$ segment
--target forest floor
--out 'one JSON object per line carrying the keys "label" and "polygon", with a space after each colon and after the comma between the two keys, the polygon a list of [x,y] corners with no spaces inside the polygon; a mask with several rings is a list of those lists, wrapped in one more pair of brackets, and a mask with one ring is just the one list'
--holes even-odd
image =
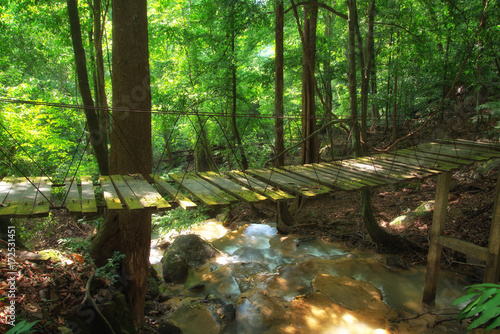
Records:
{"label": "forest floor", "polygon": [[[29,259],[32,254],[19,251],[16,271],[23,273],[16,282],[16,322],[22,319],[39,322],[36,327],[38,333],[57,333],[65,324],[64,318],[70,310],[74,311],[84,299],[87,281],[95,269],[85,252],[86,239],[95,232],[95,224],[76,219],[62,212],[57,212],[48,220],[26,220],[21,223],[30,237],[29,246],[31,253],[52,248],[59,256],[58,260]],[[450,208],[445,234],[483,246],[487,246],[492,213],[498,165],[490,164],[486,166],[475,164],[454,171],[449,200]],[[341,241],[353,247],[375,249],[376,245],[370,240],[360,214],[361,205],[359,192],[339,192],[334,195],[306,202],[296,217],[300,224],[296,231],[301,234],[312,235],[333,241]],[[372,207],[381,226],[389,228],[389,222],[426,202],[435,199],[435,177],[402,184],[372,189]],[[431,213],[418,218],[406,228],[393,228],[391,232],[403,236],[413,244],[418,246],[398,254],[402,261],[410,266],[422,265],[426,262],[428,240],[432,217]],[[472,282],[481,282],[483,266],[469,263],[463,254],[445,249],[441,267],[466,274]],[[9,304],[9,299],[5,297],[9,291],[7,279],[11,270],[8,266],[6,249],[0,249],[0,307],[0,318],[7,319],[6,308]],[[462,134],[461,138],[477,138],[474,127],[465,121],[459,124],[453,119],[454,125],[444,122],[425,135],[432,139],[440,131],[457,132]],[[232,212],[233,221],[251,221],[256,219],[249,207],[243,205]],[[274,220],[275,212],[271,206],[258,206],[261,215],[257,220],[269,222]],[[381,143],[387,140],[385,136],[373,136],[372,140]],[[0,323],[0,332],[6,332],[8,326]],[[458,136],[451,134],[447,138]]]}

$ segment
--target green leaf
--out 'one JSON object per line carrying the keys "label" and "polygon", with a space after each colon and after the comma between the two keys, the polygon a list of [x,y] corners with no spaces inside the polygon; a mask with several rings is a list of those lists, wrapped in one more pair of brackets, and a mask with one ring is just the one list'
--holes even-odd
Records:
{"label": "green leaf", "polygon": [[473,311],[475,312],[473,315],[479,314],[480,313],[491,308],[497,307],[500,306],[500,294],[497,293],[500,291],[496,290],[497,294],[492,297],[488,300],[483,303],[479,300],[478,305]]}
{"label": "green leaf", "polygon": [[15,326],[5,333],[8,334],[15,334],[28,333],[32,333],[36,332],[31,328],[39,322],[38,320],[30,323],[27,323],[27,319],[23,319]]}
{"label": "green leaf", "polygon": [[490,308],[482,312],[481,316],[479,317],[475,320],[468,326],[467,330],[472,330],[470,329],[476,328],[484,324],[490,320],[499,316],[500,314],[500,307],[498,306],[496,307]]}
{"label": "green leaf", "polygon": [[18,330],[23,327],[26,322],[26,320],[22,320],[18,323],[8,331],[7,330],[6,334],[13,334],[18,333]]}
{"label": "green leaf", "polygon": [[478,293],[474,293],[472,294],[468,294],[461,297],[457,299],[453,302],[453,305],[457,305],[467,301],[475,297],[481,295]]}
{"label": "green leaf", "polygon": [[490,325],[489,324],[485,330],[485,333],[492,329],[496,328],[500,326],[500,317],[497,317]]}
{"label": "green leaf", "polygon": [[467,317],[471,317],[478,314],[479,313],[483,310],[484,310],[486,304],[485,303],[494,293],[498,291],[498,288],[492,288],[488,290],[476,300],[475,304],[480,306],[476,308],[471,308],[469,312],[467,313]]}

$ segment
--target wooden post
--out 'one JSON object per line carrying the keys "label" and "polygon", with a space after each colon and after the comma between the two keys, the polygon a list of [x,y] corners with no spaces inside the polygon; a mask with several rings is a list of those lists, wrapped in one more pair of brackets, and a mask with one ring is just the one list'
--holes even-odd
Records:
{"label": "wooden post", "polygon": [[441,253],[442,247],[439,242],[439,238],[443,233],[447,216],[448,200],[451,176],[451,172],[447,171],[437,176],[437,182],[435,200],[435,206],[432,223],[428,257],[423,296],[423,303],[430,306],[434,304],[437,287],[438,277],[440,267]]}
{"label": "wooden post", "polygon": [[484,278],[484,283],[494,283],[498,282],[500,273],[500,265],[499,261],[500,253],[500,210],[499,206],[500,192],[500,170],[497,179],[496,191],[495,195],[493,212],[488,247],[488,252],[486,262],[486,268]]}

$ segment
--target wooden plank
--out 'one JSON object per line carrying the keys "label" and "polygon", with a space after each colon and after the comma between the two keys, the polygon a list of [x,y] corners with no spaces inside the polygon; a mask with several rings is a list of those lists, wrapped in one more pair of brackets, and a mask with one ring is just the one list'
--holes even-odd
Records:
{"label": "wooden plank", "polygon": [[24,189],[23,193],[19,194],[21,195],[15,214],[16,217],[24,217],[22,218],[28,217],[32,214],[34,205],[36,200],[37,191],[35,185],[37,188],[40,182],[40,177],[34,177],[30,182],[26,180],[26,186]]}
{"label": "wooden plank", "polygon": [[307,197],[313,197],[328,193],[332,191],[332,189],[313,181],[303,178],[291,173],[287,173],[278,169],[251,169],[246,171],[267,183],[274,185],[283,189],[283,190],[298,194]]}
{"label": "wooden plank", "polygon": [[371,156],[377,161],[378,164],[384,165],[391,169],[391,168],[400,171],[410,173],[415,173],[421,177],[425,177],[429,176],[433,174],[438,174],[443,171],[436,169],[432,169],[428,167],[424,167],[418,164],[418,160],[413,164],[402,159],[393,153],[391,154],[376,154]]}
{"label": "wooden plank", "polygon": [[385,169],[383,165],[374,164],[373,161],[368,160],[360,158],[355,158],[337,162],[337,164],[341,165],[344,169],[348,168],[348,171],[366,179],[369,179],[376,183],[381,185],[385,185],[391,183],[399,182],[401,179],[400,177],[396,177],[396,173],[391,173],[390,171]]}
{"label": "wooden plank", "polygon": [[12,187],[14,182],[15,182],[15,178],[13,177],[4,177],[0,183],[0,203],[3,203],[4,201],[7,197]]}
{"label": "wooden plank", "polygon": [[360,173],[357,173],[350,169],[342,166],[338,163],[321,163],[319,164],[315,164],[315,168],[330,174],[338,178],[348,181],[353,185],[357,185],[358,189],[360,189],[369,186],[369,187],[378,186],[386,183],[379,180],[374,179]]}
{"label": "wooden plank", "polygon": [[144,207],[155,208],[160,211],[167,210],[172,206],[150,185],[148,181],[139,176],[123,176],[123,178],[132,190],[139,200],[140,204]]}
{"label": "wooden plank", "polygon": [[405,165],[409,165],[413,167],[418,167],[426,170],[433,173],[437,173],[445,171],[451,171],[459,168],[459,165],[440,161],[429,161],[425,159],[420,159],[412,157],[402,156],[398,155],[397,151],[389,153],[393,155],[393,161],[397,162],[397,163]]}
{"label": "wooden plank", "polygon": [[14,177],[10,178],[9,176],[9,182],[12,182],[12,186],[7,196],[3,202],[4,207],[0,207],[0,216],[13,216],[17,209],[18,204],[29,184],[29,182],[24,178]]}
{"label": "wooden plank", "polygon": [[214,185],[231,194],[241,200],[251,203],[259,202],[267,200],[268,198],[241,185],[237,183],[233,182],[227,178],[219,174],[212,172],[205,172],[203,173],[198,173],[198,175],[210,182]]}
{"label": "wooden plank", "polygon": [[366,185],[354,182],[350,180],[323,171],[320,166],[316,167],[315,163],[314,165],[292,166],[283,166],[279,168],[289,172],[294,173],[301,176],[306,178],[314,182],[318,182],[326,186],[333,187],[346,191],[348,191],[360,189]]}
{"label": "wooden plank", "polygon": [[477,259],[484,261],[486,261],[487,257],[487,252],[488,254],[487,248],[479,246],[469,242],[447,236],[439,236],[439,242],[441,245],[462,253]]}
{"label": "wooden plank", "polygon": [[441,256],[442,247],[439,241],[440,237],[443,233],[447,216],[448,200],[451,177],[451,172],[448,171],[441,174],[437,177],[436,193],[435,198],[435,207],[433,215],[433,219],[431,228],[426,272],[424,285],[423,298],[422,300],[424,304],[432,306],[434,304],[436,295]]}
{"label": "wooden plank", "polygon": [[500,158],[500,148],[496,147],[488,147],[479,145],[477,146],[470,146],[462,145],[455,143],[451,142],[453,143],[443,144],[449,147],[453,147],[455,149],[459,149],[466,152],[470,151],[474,152],[475,155],[479,155],[490,158]]}
{"label": "wooden plank", "polygon": [[480,148],[488,150],[499,151],[500,151],[500,143],[496,142],[490,142],[472,141],[461,139],[457,139],[453,140],[438,140],[439,143],[441,143],[453,145],[460,145],[466,147]]}
{"label": "wooden plank", "polygon": [[110,176],[112,183],[113,183],[121,201],[125,203],[125,205],[130,211],[143,209],[143,207],[139,201],[139,200],[127,183],[125,181],[121,175],[112,175]]}
{"label": "wooden plank", "polygon": [[33,208],[32,216],[38,217],[45,216],[49,214],[51,202],[50,203],[51,193],[51,183],[48,177],[41,177],[38,188],[39,191],[36,193],[36,197],[35,204]]}
{"label": "wooden plank", "polygon": [[231,204],[231,202],[237,202],[237,199],[231,196],[233,200],[229,201],[227,199],[227,195],[221,190],[210,184],[209,182],[202,179],[194,173],[186,173],[184,174],[169,174],[169,177],[183,187],[193,195],[199,199],[204,203],[209,206],[227,206]]}
{"label": "wooden plank", "polygon": [[101,186],[103,190],[103,196],[105,200],[106,204],[108,210],[119,210],[123,209],[123,207],[119,198],[119,196],[109,176],[100,176],[100,178],[99,178]]}
{"label": "wooden plank", "polygon": [[177,189],[172,186],[166,181],[162,179],[157,175],[151,174],[151,176],[158,187],[163,190],[172,197],[174,201],[178,203],[180,206],[186,210],[189,209],[196,208],[198,204],[196,204],[183,194]]}
{"label": "wooden plank", "polygon": [[419,160],[422,159],[427,160],[432,162],[441,161],[446,162],[463,165],[468,165],[473,163],[473,160],[464,159],[457,157],[453,157],[436,153],[430,152],[421,151],[417,148],[415,149],[406,149],[398,151],[398,155],[401,155],[410,157],[414,157]]}
{"label": "wooden plank", "polygon": [[231,172],[226,173],[236,181],[241,184],[265,196],[275,202],[290,200],[295,198],[295,196],[285,192],[258,179],[246,173],[239,171],[231,171]]}
{"label": "wooden plank", "polygon": [[449,145],[445,144],[433,143],[427,143],[418,146],[418,150],[421,151],[435,153],[441,155],[459,158],[477,161],[483,161],[488,160],[492,158],[500,156],[498,152],[479,149],[475,149],[471,147],[465,147]]}
{"label": "wooden plank", "polygon": [[384,175],[388,175],[389,177],[397,179],[401,181],[405,179],[425,178],[433,174],[429,172],[418,168],[413,168],[409,166],[403,166],[399,164],[393,164],[389,162],[385,161],[385,159],[381,158],[382,155],[378,156],[375,156],[358,158],[358,160],[365,163],[374,164],[379,167],[384,169]]}
{"label": "wooden plank", "polygon": [[[87,213],[97,213],[97,207],[96,200],[92,178],[89,176],[81,176],[81,195],[82,213],[86,214]],[[120,206],[121,208],[121,203]]]}
{"label": "wooden plank", "polygon": [[76,179],[72,180],[71,179],[65,181],[65,189],[67,196],[64,204],[69,212],[72,213],[81,213],[82,211],[82,206],[81,202],[78,188],[77,181]]}

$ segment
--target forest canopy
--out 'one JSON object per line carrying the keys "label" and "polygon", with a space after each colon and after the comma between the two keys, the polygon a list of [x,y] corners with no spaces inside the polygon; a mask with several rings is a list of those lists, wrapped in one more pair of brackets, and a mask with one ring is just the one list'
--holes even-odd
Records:
{"label": "forest canopy", "polygon": [[[160,1],[148,1],[149,58],[151,75],[153,159],[154,172],[161,174],[177,169],[186,170],[186,155],[201,146],[209,148],[220,169],[241,169],[243,158],[249,167],[260,167],[274,157],[275,49],[275,9],[282,1],[228,0]],[[369,129],[381,131],[397,126],[403,136],[412,130],[405,127],[405,120],[424,119],[438,108],[451,107],[464,96],[475,96],[474,108],[490,103],[490,109],[497,110],[500,84],[500,10],[497,3],[486,0],[462,1],[427,0],[413,1],[354,1],[357,12],[356,55],[358,84],[356,93],[361,94],[362,73],[370,72],[366,123]],[[88,142],[89,133],[78,84],[66,1],[28,1],[4,1],[1,12],[0,59],[0,135],[2,162],[0,169],[2,175],[20,174],[39,175],[43,169],[46,174],[62,177],[79,169],[79,175],[98,175],[98,168]],[[347,5],[342,1],[306,2],[284,2],[283,70],[284,75],[283,110],[285,148],[291,148],[287,163],[301,163],[295,157],[301,148],[295,145],[303,138],[301,125],[303,55],[301,32],[306,28],[304,11],[309,7],[317,7],[315,65],[315,115],[318,130],[333,118],[346,119],[350,116],[347,49],[348,43]],[[78,1],[79,18],[86,57],[90,88],[104,128],[109,121],[103,114],[111,105],[111,4],[106,0]],[[339,127],[319,133],[319,149],[328,147],[333,139],[346,141],[349,134]],[[373,49],[368,70],[363,68],[370,30],[370,11],[373,15]]]}

